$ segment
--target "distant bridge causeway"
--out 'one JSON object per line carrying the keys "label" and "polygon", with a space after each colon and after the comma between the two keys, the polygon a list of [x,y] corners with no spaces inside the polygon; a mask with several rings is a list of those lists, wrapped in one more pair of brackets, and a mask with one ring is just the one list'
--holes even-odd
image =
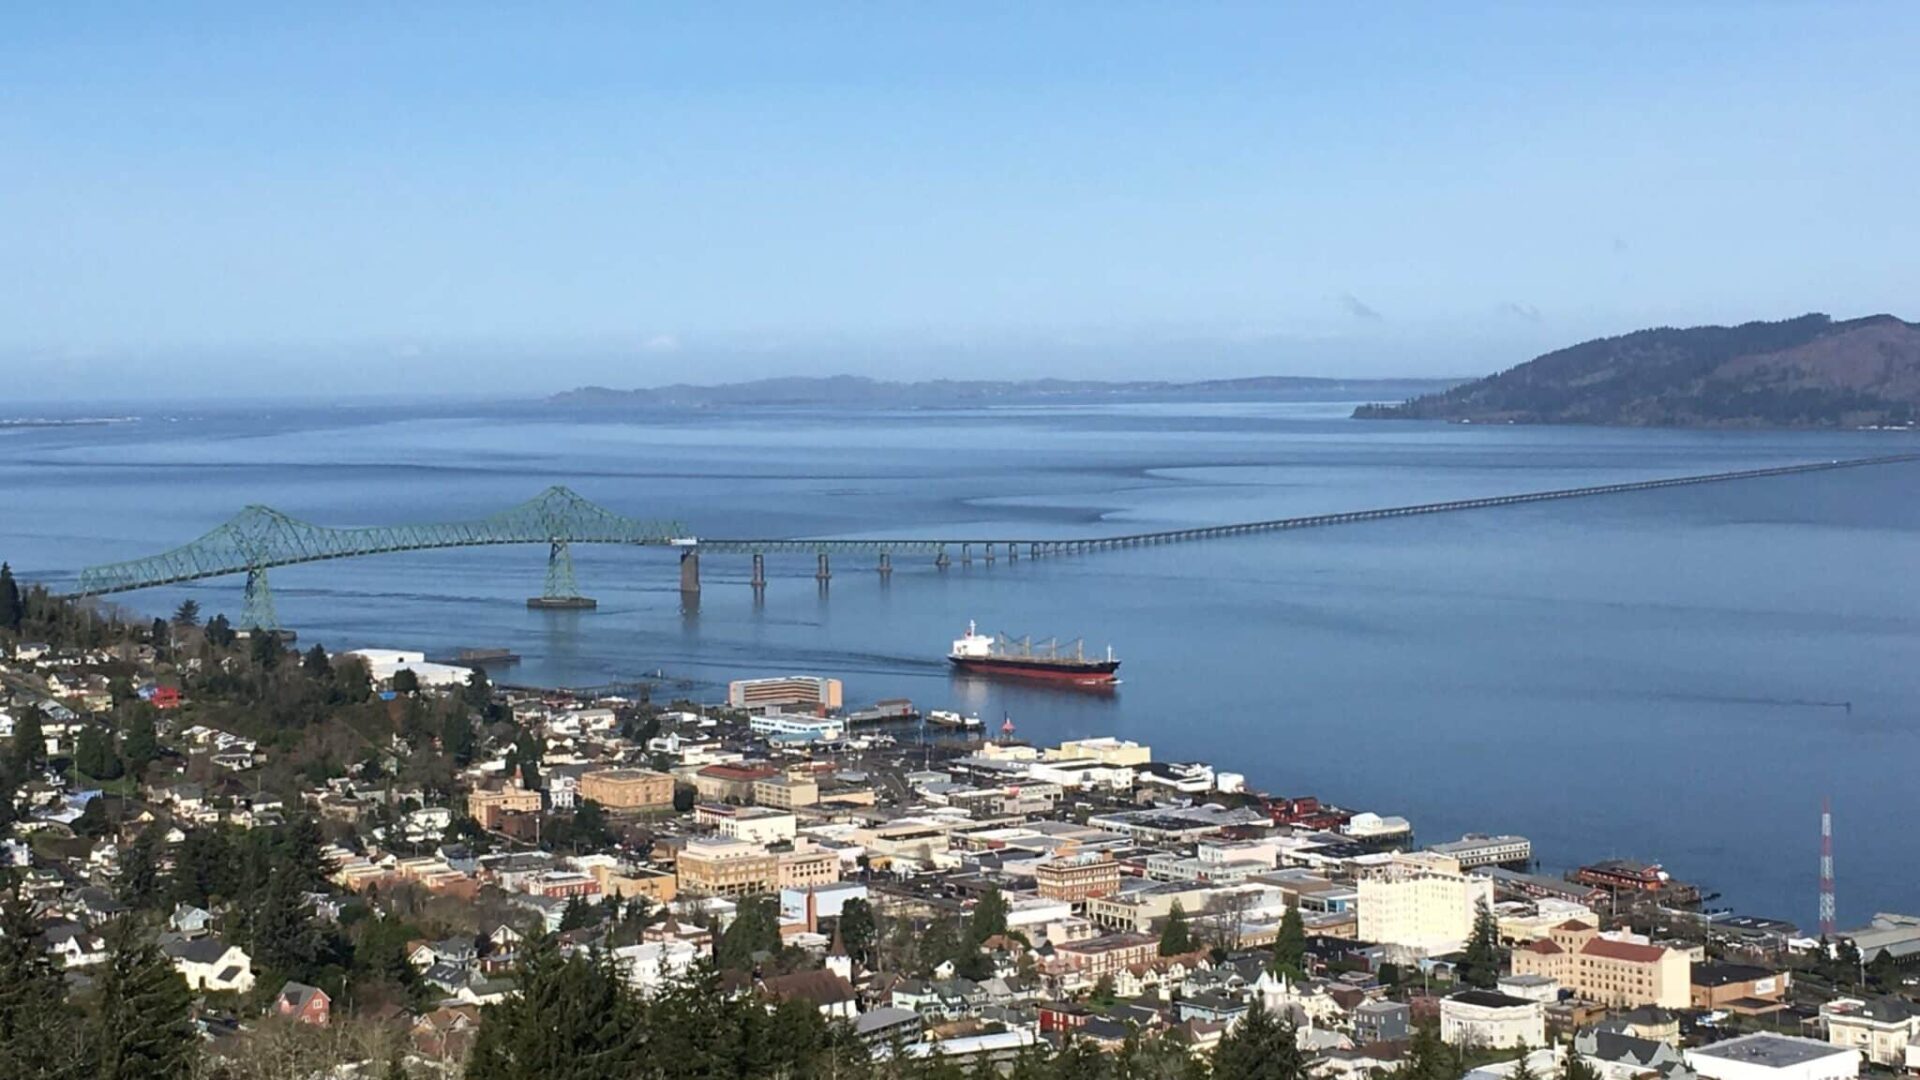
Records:
{"label": "distant bridge causeway", "polygon": [[942,538],[741,539],[696,537],[678,523],[630,518],[598,506],[564,487],[552,487],[530,501],[488,517],[466,521],[334,529],[301,521],[264,506],[252,505],[199,539],[153,556],[84,568],[69,598],[93,597],[229,575],[246,575],[245,604],[239,625],[252,628],[278,628],[266,572],[271,568],[332,559],[433,549],[514,544],[547,544],[548,564],[544,592],[527,603],[540,608],[588,608],[595,604],[577,588],[570,550],[573,543],[671,547],[679,551],[681,592],[698,595],[702,553],[751,555],[753,586],[757,594],[766,584],[764,557],[769,554],[813,553],[817,559],[816,578],[824,585],[831,576],[831,556],[845,553],[877,556],[877,573],[890,576],[894,554],[931,556],[936,567],[1019,559],[1198,541],[1440,513],[1918,461],[1920,453],[1907,453],[1285,518],[1099,537],[1022,539],[1002,537]]}

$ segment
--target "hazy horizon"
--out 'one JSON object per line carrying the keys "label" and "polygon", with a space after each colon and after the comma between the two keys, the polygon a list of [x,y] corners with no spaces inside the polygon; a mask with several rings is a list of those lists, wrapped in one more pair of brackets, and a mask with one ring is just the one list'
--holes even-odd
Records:
{"label": "hazy horizon", "polygon": [[80,403],[115,398],[533,397],[593,383],[617,388],[845,373],[885,378],[1469,377],[1580,341],[1652,326],[1913,312],[1920,224],[1905,207],[1920,148],[1896,136],[1919,89],[1920,9],[1891,3],[1806,7],[1698,3],[1575,9],[1381,7],[1329,10],[978,6],[956,11],[742,5],[699,11],[596,6],[530,15],[452,5],[272,11],[228,3],[177,9],[47,8],[18,11],[0,50],[9,90],[1,99],[0,366],[15,401]]}

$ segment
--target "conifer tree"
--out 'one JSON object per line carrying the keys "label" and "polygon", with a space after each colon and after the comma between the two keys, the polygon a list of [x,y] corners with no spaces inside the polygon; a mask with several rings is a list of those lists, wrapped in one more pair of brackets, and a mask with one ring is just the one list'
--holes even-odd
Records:
{"label": "conifer tree", "polygon": [[63,979],[44,950],[31,905],[14,889],[0,905],[0,1055],[0,1075],[28,1080],[80,1080],[86,1074],[84,1045],[66,1001]]}
{"label": "conifer tree", "polygon": [[1483,903],[1478,910],[1463,958],[1458,967],[1460,981],[1477,988],[1491,989],[1497,985],[1503,961],[1498,936],[1497,923],[1489,907]]}
{"label": "conifer tree", "polygon": [[1276,974],[1285,974],[1297,979],[1305,977],[1306,951],[1306,941],[1303,919],[1297,907],[1289,905],[1284,914],[1273,945],[1269,968]]}
{"label": "conifer tree", "polygon": [[1158,956],[1172,956],[1181,955],[1192,951],[1194,947],[1190,927],[1183,905],[1177,900],[1172,903],[1167,920],[1163,927],[1158,949]]}
{"label": "conifer tree", "polygon": [[8,754],[8,765],[17,783],[36,778],[44,769],[48,760],[39,708],[26,707],[16,717],[12,741]]}
{"label": "conifer tree", "polygon": [[150,824],[137,835],[121,855],[116,889],[120,900],[137,909],[152,907],[161,895],[159,872],[159,860],[161,837],[159,824]]}
{"label": "conifer tree", "polygon": [[1256,996],[1251,1008],[1234,1029],[1219,1042],[1214,1054],[1213,1073],[1215,1077],[1239,1080],[1304,1080],[1306,1073],[1305,1059],[1298,1047],[1294,1025],[1289,1021],[1283,1021],[1267,1011],[1261,999]]}
{"label": "conifer tree", "polygon": [[8,563],[0,562],[0,629],[18,633],[21,628],[25,612],[25,607],[20,590]]}
{"label": "conifer tree", "polygon": [[109,958],[98,970],[98,1000],[90,1040],[96,1055],[98,1080],[179,1080],[190,1075],[197,1036],[190,1020],[191,996],[184,981],[156,946],[141,939],[130,922],[122,920],[110,932]]}
{"label": "conifer tree", "polygon": [[200,609],[197,601],[190,598],[181,602],[172,617],[173,624],[178,627],[187,628],[198,626],[200,621]]}

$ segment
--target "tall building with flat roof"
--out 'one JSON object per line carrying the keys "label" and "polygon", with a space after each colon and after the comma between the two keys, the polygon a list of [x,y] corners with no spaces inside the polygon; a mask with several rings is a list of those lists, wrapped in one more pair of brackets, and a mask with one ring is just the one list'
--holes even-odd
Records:
{"label": "tall building with flat roof", "polygon": [[730,707],[750,711],[778,711],[791,709],[817,713],[836,711],[842,707],[842,682],[837,679],[811,676],[790,675],[781,677],[735,680],[729,684],[728,699]]}
{"label": "tall building with flat roof", "polygon": [[1837,1047],[1811,1039],[1767,1033],[1755,1033],[1684,1051],[1685,1064],[1704,1080],[1854,1080],[1860,1073],[1859,1051]]}
{"label": "tall building with flat roof", "polygon": [[1391,860],[1362,874],[1356,882],[1358,933],[1361,940],[1392,946],[1418,956],[1442,953],[1458,948],[1468,939],[1480,908],[1492,905],[1493,891],[1491,880],[1463,873],[1457,860],[1433,852],[1395,854]]}
{"label": "tall building with flat roof", "polygon": [[672,775],[636,768],[599,770],[583,773],[578,781],[578,796],[612,809],[648,809],[670,807],[673,799],[674,781]]}

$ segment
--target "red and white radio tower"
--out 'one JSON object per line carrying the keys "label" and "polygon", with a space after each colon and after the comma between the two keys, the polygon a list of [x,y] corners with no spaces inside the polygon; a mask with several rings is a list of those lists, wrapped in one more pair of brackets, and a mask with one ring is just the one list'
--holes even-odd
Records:
{"label": "red and white radio tower", "polygon": [[1830,797],[1823,797],[1821,824],[1819,919],[1822,937],[1831,941],[1836,932],[1836,914]]}

